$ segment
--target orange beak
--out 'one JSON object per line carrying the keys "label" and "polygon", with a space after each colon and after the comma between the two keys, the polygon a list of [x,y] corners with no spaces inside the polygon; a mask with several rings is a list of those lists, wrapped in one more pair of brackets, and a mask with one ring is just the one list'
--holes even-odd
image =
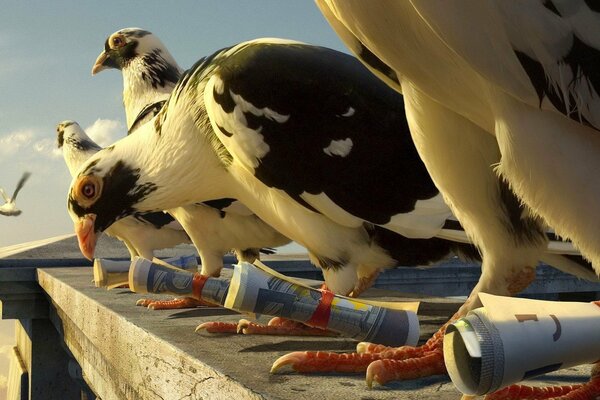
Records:
{"label": "orange beak", "polygon": [[96,214],[87,214],[77,221],[74,226],[76,234],[78,239],[79,247],[82,253],[87,259],[92,260],[94,256],[95,249],[97,238],[95,231],[95,226]]}
{"label": "orange beak", "polygon": [[103,52],[98,56],[92,69],[92,75],[94,75],[103,70],[108,68],[104,64],[106,61],[108,57],[107,53],[105,51],[101,51]]}

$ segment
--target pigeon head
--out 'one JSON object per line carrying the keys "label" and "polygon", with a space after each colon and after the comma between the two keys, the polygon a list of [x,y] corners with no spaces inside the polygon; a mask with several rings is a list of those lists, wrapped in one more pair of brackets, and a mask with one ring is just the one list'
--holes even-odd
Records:
{"label": "pigeon head", "polygon": [[144,47],[148,47],[150,43],[158,41],[160,43],[149,31],[137,28],[127,28],[118,31],[110,35],[105,42],[104,51],[98,57],[93,67],[92,72],[93,75],[107,68],[123,69],[134,59],[140,56],[145,51]]}
{"label": "pigeon head", "polygon": [[66,120],[59,123],[56,128],[57,136],[57,145],[59,149],[63,147],[64,143],[65,135],[65,129],[70,126],[74,124],[76,124],[76,122],[70,120]]}
{"label": "pigeon head", "polygon": [[81,165],[92,155],[101,150],[101,147],[90,138],[77,122],[68,120],[59,123],[56,128],[57,134],[57,144],[59,149],[62,149],[63,157],[72,176],[76,173]]}
{"label": "pigeon head", "polygon": [[158,188],[155,184],[148,182],[142,183],[140,169],[135,167],[130,163],[113,154],[114,145],[93,155],[82,165],[71,184],[68,195],[68,211],[75,225],[75,231],[78,238],[80,249],[86,258],[93,259],[97,234],[105,230],[118,220],[133,214],[137,211],[136,206]]}
{"label": "pigeon head", "polygon": [[106,39],[104,49],[97,58],[92,70],[92,75],[109,68],[125,70],[132,65],[146,73],[145,78],[150,80],[153,86],[165,86],[166,82],[176,83],[180,75],[180,69],[172,56],[157,36],[146,30],[138,28],[125,28],[114,33]]}

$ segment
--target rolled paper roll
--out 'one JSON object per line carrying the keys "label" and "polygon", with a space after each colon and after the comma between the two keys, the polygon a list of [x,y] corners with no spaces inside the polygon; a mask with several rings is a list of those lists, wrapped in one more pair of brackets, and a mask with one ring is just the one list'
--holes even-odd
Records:
{"label": "rolled paper roll", "polygon": [[214,304],[223,305],[231,282],[227,279],[210,277],[162,264],[157,263],[140,257],[135,257],[131,264],[128,279],[130,290],[137,293],[157,293],[172,294],[177,296],[192,297],[209,302]]}
{"label": "rolled paper roll", "polygon": [[232,281],[204,276],[157,264],[141,258],[136,258],[132,263],[129,275],[129,284],[132,291],[139,293],[166,293],[205,300],[239,312],[252,313],[283,317],[313,326],[338,332],[345,336],[360,340],[366,340],[390,346],[415,345],[419,337],[419,323],[414,311],[387,308],[336,295],[291,282],[270,274],[248,263],[241,263],[235,266]]}
{"label": "rolled paper roll", "polygon": [[[95,259],[93,266],[94,282],[96,287],[106,287],[109,289],[128,284],[129,269],[131,265],[131,261],[119,261],[104,259]],[[195,254],[186,256],[174,257],[163,260],[158,260],[156,262],[165,263],[187,270],[196,271],[198,266]]]}
{"label": "rolled paper roll", "polygon": [[503,297],[480,293],[480,298],[484,307],[473,310],[464,317],[448,327],[444,340],[444,357],[448,372],[455,386],[463,393],[469,395],[483,395],[532,377],[557,370],[600,360],[600,307],[593,303],[557,302]]}
{"label": "rolled paper roll", "polygon": [[336,295],[330,292],[314,289],[284,277],[274,272],[258,268],[254,265],[247,263],[239,263],[235,268],[225,306],[236,311],[277,316],[301,322],[311,326],[331,330],[356,340],[369,341],[390,346],[416,345],[419,337],[419,324],[415,311],[400,309],[394,309]]}

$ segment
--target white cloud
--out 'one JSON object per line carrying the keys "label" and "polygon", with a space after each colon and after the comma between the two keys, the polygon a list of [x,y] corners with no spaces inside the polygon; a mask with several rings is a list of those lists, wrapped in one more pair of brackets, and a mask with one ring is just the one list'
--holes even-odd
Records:
{"label": "white cloud", "polygon": [[20,130],[1,136],[0,137],[0,154],[5,156],[9,155],[13,155],[18,152],[22,149],[27,147],[32,141],[34,134],[32,130]]}
{"label": "white cloud", "polygon": [[52,158],[58,158],[62,157],[62,151],[58,148],[56,140],[48,138],[44,138],[35,142],[33,145],[33,150],[44,155],[50,156]]}
{"label": "white cloud", "polygon": [[103,147],[106,147],[122,137],[126,135],[126,130],[122,122],[116,120],[102,119],[97,119],[92,125],[84,129],[88,135],[98,144]]}

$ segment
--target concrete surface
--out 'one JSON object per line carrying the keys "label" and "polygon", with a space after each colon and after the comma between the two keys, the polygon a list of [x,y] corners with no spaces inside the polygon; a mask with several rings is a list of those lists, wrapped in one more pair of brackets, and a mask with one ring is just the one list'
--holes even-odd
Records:
{"label": "concrete surface", "polygon": [[[207,309],[152,311],[134,305],[141,296],[122,289],[110,291],[93,287],[91,268],[54,268],[37,270],[39,282],[56,309],[51,318],[62,334],[69,349],[82,368],[84,377],[93,391],[103,399],[311,399],[356,399],[365,400],[388,399],[458,399],[460,396],[447,377],[433,377],[416,381],[398,382],[369,390],[364,383],[364,375],[303,375],[293,372],[271,375],[269,370],[273,361],[290,351],[303,350],[352,351],[355,347],[355,341],[339,338],[290,337],[232,335],[222,336],[200,335],[193,331],[202,322],[214,320],[233,321],[240,317],[226,310],[213,308]],[[423,340],[439,327],[460,305],[456,301],[444,299],[423,299],[420,317]],[[535,382],[561,384],[581,382],[588,380],[589,366],[555,372]],[[390,292],[379,291],[375,294],[388,296]]]}

